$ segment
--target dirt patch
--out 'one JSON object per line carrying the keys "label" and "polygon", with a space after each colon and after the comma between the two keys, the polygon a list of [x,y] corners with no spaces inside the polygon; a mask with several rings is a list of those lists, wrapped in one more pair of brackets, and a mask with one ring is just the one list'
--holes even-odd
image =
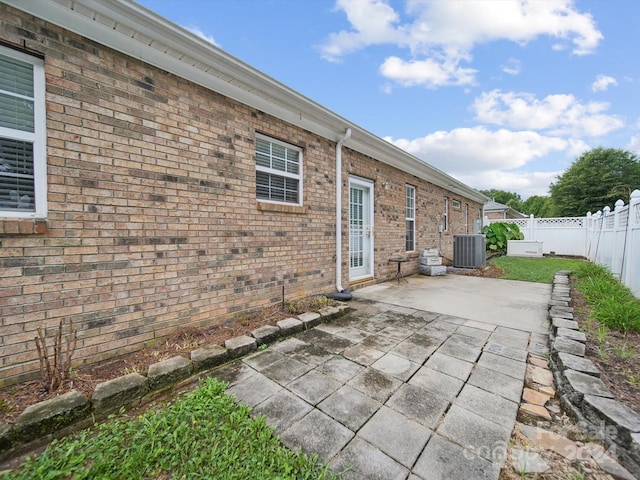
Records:
{"label": "dirt patch", "polygon": [[312,297],[286,304],[285,309],[280,305],[265,308],[250,315],[244,314],[230,320],[203,329],[193,328],[179,328],[167,338],[152,346],[130,353],[74,369],[70,379],[64,382],[61,388],[54,392],[47,392],[39,379],[0,389],[0,422],[12,424],[25,409],[29,406],[75,389],[89,398],[97,384],[130,373],[136,372],[146,374],[150,365],[178,355],[190,358],[190,352],[205,345],[223,345],[227,339],[242,335],[249,335],[254,329],[266,325],[276,325],[277,321],[311,310],[317,310],[325,306],[333,305],[337,303],[324,297]]}

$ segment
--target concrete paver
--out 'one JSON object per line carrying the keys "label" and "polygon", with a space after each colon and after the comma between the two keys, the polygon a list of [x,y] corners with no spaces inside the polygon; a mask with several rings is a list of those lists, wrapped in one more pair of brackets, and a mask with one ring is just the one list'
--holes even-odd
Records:
{"label": "concrete paver", "polygon": [[230,383],[227,391],[273,426],[285,446],[315,455],[346,479],[401,479],[422,480],[464,478],[496,480],[504,463],[523,388],[528,350],[543,351],[547,301],[550,293],[548,286],[459,276],[435,277],[411,277],[401,284],[390,282],[356,291],[351,305],[355,312],[298,333],[212,372],[214,376]]}

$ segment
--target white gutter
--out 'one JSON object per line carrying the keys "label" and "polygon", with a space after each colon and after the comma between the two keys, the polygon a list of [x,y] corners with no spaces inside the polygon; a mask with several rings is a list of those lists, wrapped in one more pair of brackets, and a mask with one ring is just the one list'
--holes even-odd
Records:
{"label": "white gutter", "polygon": [[344,136],[336,145],[336,288],[338,293],[343,293],[342,282],[342,270],[341,266],[342,262],[342,176],[342,144],[351,137],[351,128],[347,128]]}

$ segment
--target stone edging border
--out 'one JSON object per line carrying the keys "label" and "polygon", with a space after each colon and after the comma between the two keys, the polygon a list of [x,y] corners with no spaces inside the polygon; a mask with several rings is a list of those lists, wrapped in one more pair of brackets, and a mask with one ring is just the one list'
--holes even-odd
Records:
{"label": "stone edging border", "polygon": [[244,335],[226,340],[224,347],[219,345],[210,345],[190,352],[190,360],[179,355],[150,365],[146,377],[136,372],[97,384],[90,399],[75,390],[30,406],[21,414],[13,425],[0,422],[0,461],[7,459],[20,448],[38,439],[46,439],[67,434],[76,429],[88,427],[98,419],[104,418],[110,413],[125,406],[137,406],[151,400],[177,384],[205,371],[210,370],[240,357],[276,340],[310,328],[348,313],[350,309],[346,304],[331,307],[326,307],[316,312],[308,312],[276,322],[277,326],[262,326],[252,331],[250,336]]}
{"label": "stone edging border", "polygon": [[607,448],[611,449],[629,471],[640,479],[640,414],[614,399],[613,395],[600,378],[600,372],[596,365],[585,357],[586,334],[578,330],[580,325],[574,320],[571,300],[570,271],[560,271],[554,276],[551,299],[549,306],[549,317],[551,321],[551,329],[549,338],[550,348],[550,364],[554,373],[557,389],[557,394],[562,408],[590,433],[603,442]]}

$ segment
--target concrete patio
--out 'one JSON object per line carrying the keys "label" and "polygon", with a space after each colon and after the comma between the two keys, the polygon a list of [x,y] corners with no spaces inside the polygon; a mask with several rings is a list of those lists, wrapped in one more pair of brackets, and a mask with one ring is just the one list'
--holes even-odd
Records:
{"label": "concrete patio", "polygon": [[316,455],[347,479],[402,479],[423,480],[456,478],[497,479],[506,455],[523,388],[528,350],[538,352],[545,348],[546,318],[551,286],[451,275],[444,277],[411,276],[407,282],[390,282],[356,291],[351,314],[300,333],[213,372],[217,378],[230,382],[228,392],[266,418],[286,446]]}

